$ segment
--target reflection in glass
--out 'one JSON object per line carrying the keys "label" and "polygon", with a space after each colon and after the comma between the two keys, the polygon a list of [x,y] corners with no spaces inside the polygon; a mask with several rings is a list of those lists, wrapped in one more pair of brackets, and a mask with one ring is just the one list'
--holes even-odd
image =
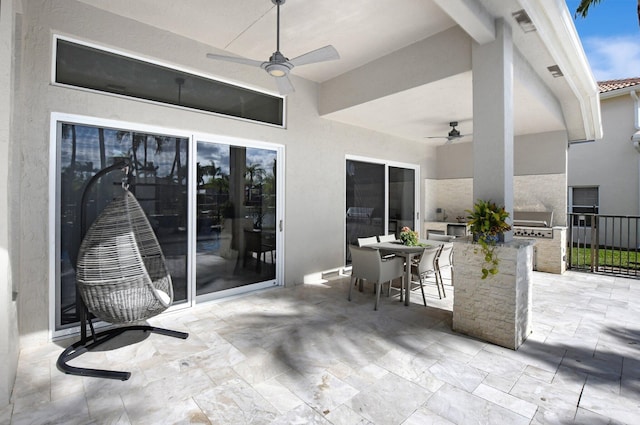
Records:
{"label": "reflection in glass", "polygon": [[[58,251],[59,259],[57,282],[56,330],[77,324],[76,308],[75,273],[74,267],[83,232],[80,228],[80,201],[86,184],[98,171],[128,157],[133,163],[132,178],[129,189],[136,197],[145,211],[160,243],[172,277],[174,292],[174,303],[184,302],[187,297],[187,163],[188,139],[69,123],[59,123],[59,160],[58,164],[60,197],[57,204],[59,221],[58,236],[60,243]],[[86,222],[90,225],[110,201],[121,194],[121,183],[124,173],[115,171],[100,178],[87,195],[84,207]]]}
{"label": "reflection in glass", "polygon": [[414,225],[415,203],[415,171],[412,169],[393,167],[389,166],[389,209],[388,213],[389,221],[389,234],[393,233],[398,237],[402,227],[406,226],[414,230]]}
{"label": "reflection in glass", "polygon": [[200,295],[275,279],[276,233],[276,151],[206,142],[197,142],[197,197],[196,294]]}
{"label": "reflection in glass", "polygon": [[[346,160],[346,245],[357,244],[358,237],[366,237],[384,234],[385,182],[385,165],[368,163],[358,161]],[[350,252],[346,249],[346,263],[350,263]]]}

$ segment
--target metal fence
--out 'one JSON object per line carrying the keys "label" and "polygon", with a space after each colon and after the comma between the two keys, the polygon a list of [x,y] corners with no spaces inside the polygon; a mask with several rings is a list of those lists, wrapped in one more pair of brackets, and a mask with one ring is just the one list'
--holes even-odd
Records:
{"label": "metal fence", "polygon": [[567,268],[570,269],[640,278],[640,216],[626,216],[585,213],[568,213],[568,233]]}

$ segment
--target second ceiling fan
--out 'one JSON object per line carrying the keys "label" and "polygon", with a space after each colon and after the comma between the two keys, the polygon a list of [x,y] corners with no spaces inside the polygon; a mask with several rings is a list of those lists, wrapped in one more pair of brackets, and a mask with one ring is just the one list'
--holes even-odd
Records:
{"label": "second ceiling fan", "polygon": [[267,71],[270,75],[274,77],[280,94],[289,94],[295,90],[288,76],[290,71],[296,66],[304,65],[326,61],[339,59],[340,57],[336,49],[330,45],[305,53],[290,60],[280,52],[280,7],[287,0],[270,0],[277,6],[277,37],[276,50],[271,56],[268,61],[260,61],[239,57],[221,55],[209,53],[206,56],[211,59],[222,60],[259,67]]}
{"label": "second ceiling fan", "polygon": [[450,144],[454,141],[462,138],[466,136],[470,136],[472,134],[461,134],[459,130],[455,129],[458,125],[458,121],[452,121],[448,124],[453,128],[448,132],[447,136],[430,136],[425,138],[434,139],[446,139],[445,145]]}

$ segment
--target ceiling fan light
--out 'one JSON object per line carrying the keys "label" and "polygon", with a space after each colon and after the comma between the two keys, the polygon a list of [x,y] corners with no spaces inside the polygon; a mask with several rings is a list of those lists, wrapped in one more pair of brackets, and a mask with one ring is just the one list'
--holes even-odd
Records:
{"label": "ceiling fan light", "polygon": [[265,67],[266,70],[271,76],[276,77],[283,77],[287,75],[289,71],[289,67],[283,64],[273,63],[269,64]]}

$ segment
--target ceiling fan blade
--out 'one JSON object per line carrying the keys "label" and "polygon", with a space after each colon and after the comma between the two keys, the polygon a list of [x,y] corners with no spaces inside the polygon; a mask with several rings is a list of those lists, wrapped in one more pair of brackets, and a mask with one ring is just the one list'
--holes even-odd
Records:
{"label": "ceiling fan blade", "polygon": [[248,65],[259,67],[261,66],[263,62],[245,58],[232,56],[228,56],[209,53],[207,53],[206,56],[211,59],[238,63]]}
{"label": "ceiling fan blade", "polygon": [[289,78],[286,75],[282,77],[275,77],[276,83],[280,94],[284,95],[289,94],[295,91],[295,90]]}
{"label": "ceiling fan blade", "polygon": [[289,61],[292,65],[297,66],[320,62],[339,59],[340,58],[339,54],[335,48],[331,44],[323,47],[306,53],[290,60]]}

